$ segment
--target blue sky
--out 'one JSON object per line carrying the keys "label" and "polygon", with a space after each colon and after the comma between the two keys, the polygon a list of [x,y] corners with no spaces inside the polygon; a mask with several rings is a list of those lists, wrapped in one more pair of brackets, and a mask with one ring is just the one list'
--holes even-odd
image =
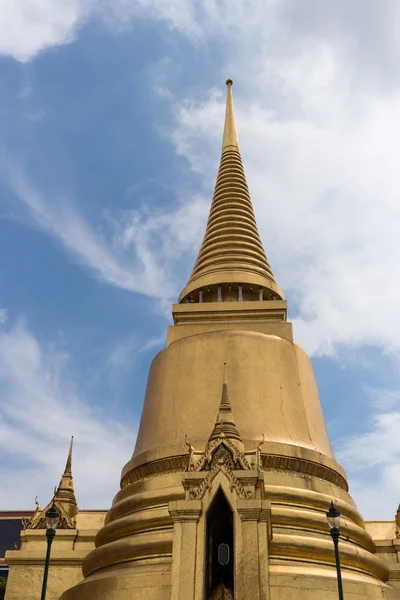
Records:
{"label": "blue sky", "polygon": [[400,10],[395,0],[377,6],[375,1],[326,3],[288,0],[232,0],[108,1],[15,0],[1,15],[0,34],[0,462],[7,485],[0,490],[0,508],[29,508],[36,494],[45,504],[63,469],[70,435],[75,434],[75,488],[81,508],[107,508],[118,488],[120,470],[133,451],[149,365],[164,342],[172,304],[187,280],[203,235],[219,159],[224,107],[225,78],[232,77],[242,155],[262,239],[273,270],[287,297],[296,340],[312,356],[331,442],[348,475],[353,497],[366,518],[392,518],[400,500],[399,277],[400,174],[397,167],[400,150],[400,48],[397,34]]}

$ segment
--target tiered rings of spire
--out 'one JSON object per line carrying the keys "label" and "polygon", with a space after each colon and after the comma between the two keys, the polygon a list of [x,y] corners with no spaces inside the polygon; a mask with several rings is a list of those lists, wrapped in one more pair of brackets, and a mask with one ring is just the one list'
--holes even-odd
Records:
{"label": "tiered rings of spire", "polygon": [[235,120],[232,93],[232,79],[228,79],[225,122],[222,149],[222,155],[205,236],[190,279],[180,297],[180,302],[211,302],[216,301],[271,300],[283,299],[283,294],[277,285],[262,244],[258,230],[241,158]]}

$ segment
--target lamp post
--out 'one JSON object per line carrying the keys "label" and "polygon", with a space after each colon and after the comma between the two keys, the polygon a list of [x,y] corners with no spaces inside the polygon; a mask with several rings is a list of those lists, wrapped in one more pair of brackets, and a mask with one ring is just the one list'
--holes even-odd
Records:
{"label": "lamp post", "polygon": [[56,534],[56,529],[59,520],[59,516],[53,500],[53,503],[51,507],[48,511],[46,515],[46,528],[47,548],[45,564],[42,587],[41,600],[45,600],[46,596],[47,583],[49,566],[50,559],[51,547],[53,540]]}
{"label": "lamp post", "polygon": [[339,600],[344,600],[342,582],[340,561],[339,548],[340,526],[340,514],[337,509],[335,505],[332,500],[330,508],[326,515],[330,529],[330,534],[333,540],[335,553],[337,576],[338,588]]}

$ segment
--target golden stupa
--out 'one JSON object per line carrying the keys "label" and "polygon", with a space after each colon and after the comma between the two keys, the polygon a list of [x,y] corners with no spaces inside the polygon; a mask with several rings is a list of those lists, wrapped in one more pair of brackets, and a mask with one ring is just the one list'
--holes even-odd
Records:
{"label": "golden stupa", "polygon": [[173,309],[174,325],[168,328],[167,346],[155,357],[150,370],[140,427],[133,457],[122,470],[121,487],[96,538],[96,548],[87,555],[83,563],[84,580],[61,596],[62,600],[200,600],[222,598],[241,600],[336,600],[338,596],[334,552],[325,515],[333,499],[342,515],[340,550],[345,600],[400,599],[400,594],[388,582],[388,568],[375,554],[375,545],[349,493],[345,473],[334,458],[327,435],[313,369],[305,352],[293,342],[285,298],[276,282],[260,239],[240,155],[232,99],[232,80],[227,80],[227,101],[222,156],[205,235],[193,272]]}

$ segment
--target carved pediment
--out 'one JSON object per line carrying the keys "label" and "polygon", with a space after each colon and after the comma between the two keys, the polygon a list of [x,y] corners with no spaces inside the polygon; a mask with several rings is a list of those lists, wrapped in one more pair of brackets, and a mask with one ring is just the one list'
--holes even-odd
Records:
{"label": "carved pediment", "polygon": [[229,439],[224,436],[221,436],[207,447],[203,455],[194,467],[194,471],[212,471],[216,466],[224,467],[231,470],[250,469],[250,466],[245,456]]}
{"label": "carved pediment", "polygon": [[[36,510],[31,519],[23,521],[24,529],[46,529],[46,516],[53,503],[53,499],[44,509],[38,505]],[[59,522],[56,529],[76,529],[76,518],[70,516],[67,508],[62,503],[55,500],[54,503],[59,514]]]}
{"label": "carved pediment", "polygon": [[254,496],[254,486],[242,484],[235,472],[242,470],[246,471],[250,470],[250,466],[244,454],[228,439],[222,436],[207,447],[204,453],[197,463],[192,465],[191,471],[193,475],[191,478],[188,472],[186,487],[188,499],[202,499],[207,490],[211,490],[213,480],[221,470],[228,479],[230,483],[230,489],[235,491],[240,498],[249,498]]}

